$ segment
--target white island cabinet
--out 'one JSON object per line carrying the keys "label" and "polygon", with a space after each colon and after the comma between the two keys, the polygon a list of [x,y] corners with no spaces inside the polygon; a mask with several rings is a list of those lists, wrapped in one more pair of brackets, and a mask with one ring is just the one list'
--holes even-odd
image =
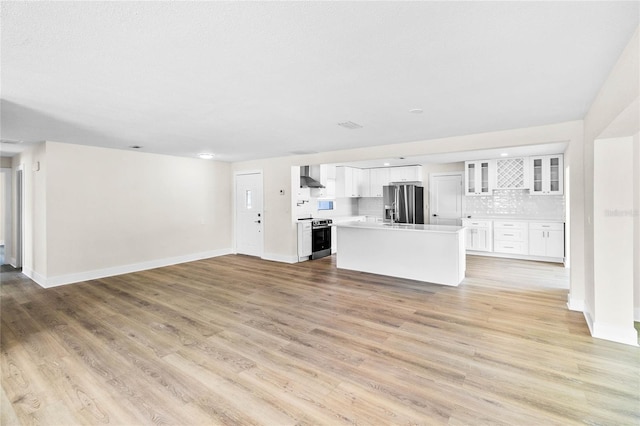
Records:
{"label": "white island cabinet", "polygon": [[457,286],[464,279],[466,266],[464,228],[459,226],[378,223],[364,222],[349,222],[336,224],[339,239],[337,258],[337,267],[340,268],[452,286]]}

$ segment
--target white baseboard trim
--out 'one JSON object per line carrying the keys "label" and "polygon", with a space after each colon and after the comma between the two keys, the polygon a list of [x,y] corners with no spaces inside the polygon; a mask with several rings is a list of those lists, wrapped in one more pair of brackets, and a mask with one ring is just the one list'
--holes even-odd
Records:
{"label": "white baseboard trim", "polygon": [[523,260],[538,261],[556,263],[562,263],[564,267],[565,258],[549,257],[528,255],[510,254],[505,253],[489,252],[475,251],[467,250],[465,254],[470,255],[489,257],[493,257],[513,259]]}
{"label": "white baseboard trim", "polygon": [[583,314],[585,318],[587,325],[589,329],[590,335],[593,336],[593,320],[590,313],[589,312],[586,308],[583,310]]}
{"label": "white baseboard trim", "polygon": [[616,342],[633,346],[638,346],[638,332],[633,326],[623,327],[604,323],[596,321],[593,325],[592,337],[598,338]]}
{"label": "white baseboard trim", "polygon": [[22,269],[22,273],[33,281],[35,282],[42,287],[46,288],[46,278],[42,275],[28,268],[23,267]]}
{"label": "white baseboard trim", "polygon": [[146,270],[199,260],[232,254],[232,248],[209,251],[180,256],[149,261],[138,263],[95,270],[46,278],[40,276],[39,280],[22,271],[42,287],[48,288],[81,282],[118,275]]}
{"label": "white baseboard trim", "polygon": [[640,308],[636,307],[634,310],[634,321],[636,322],[640,322]]}
{"label": "white baseboard trim", "polygon": [[298,257],[296,256],[291,256],[276,254],[269,253],[265,253],[261,258],[264,260],[274,261],[284,263],[290,263],[288,264],[297,263],[298,261]]}
{"label": "white baseboard trim", "polygon": [[568,299],[567,306],[569,310],[574,311],[580,312],[584,312],[584,300],[580,299],[575,299],[571,298],[571,295],[568,295]]}

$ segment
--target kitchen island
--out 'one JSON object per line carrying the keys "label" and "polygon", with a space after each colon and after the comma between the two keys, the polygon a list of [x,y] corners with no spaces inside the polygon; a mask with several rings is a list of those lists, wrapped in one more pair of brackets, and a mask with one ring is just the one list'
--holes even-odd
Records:
{"label": "kitchen island", "polygon": [[335,224],[339,238],[337,254],[337,268],[347,269],[452,286],[458,286],[465,276],[466,263],[464,235],[464,227],[458,226],[356,222]]}

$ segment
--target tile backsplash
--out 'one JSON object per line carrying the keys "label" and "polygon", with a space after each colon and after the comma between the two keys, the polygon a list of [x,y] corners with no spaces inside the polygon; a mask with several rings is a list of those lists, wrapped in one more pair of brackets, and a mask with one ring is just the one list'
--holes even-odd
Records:
{"label": "tile backsplash", "polygon": [[539,218],[564,220],[565,214],[565,199],[563,195],[530,195],[527,190],[495,190],[492,196],[466,196],[465,216],[520,216],[530,218]]}
{"label": "tile backsplash", "polygon": [[311,197],[309,202],[299,203],[296,208],[296,217],[299,218],[305,217],[324,218],[329,218],[343,216],[353,216],[358,215],[358,203],[356,198],[338,198],[333,200],[334,210],[318,210],[318,198]]}
{"label": "tile backsplash", "polygon": [[358,199],[358,214],[361,215],[374,217],[378,218],[382,218],[383,214],[383,198],[364,197]]}

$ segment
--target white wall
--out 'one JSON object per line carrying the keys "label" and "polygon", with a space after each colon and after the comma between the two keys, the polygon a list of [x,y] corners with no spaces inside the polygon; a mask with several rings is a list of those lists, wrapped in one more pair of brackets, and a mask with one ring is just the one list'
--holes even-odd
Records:
{"label": "white wall", "polygon": [[[232,248],[230,167],[227,163],[67,144],[47,141],[39,151],[41,168],[37,173],[25,165],[26,218],[25,225],[25,266],[33,269],[35,281],[44,286],[58,285],[228,253]],[[33,152],[20,155],[20,162],[26,165],[36,160]]]}
{"label": "white wall", "polygon": [[568,297],[568,306],[570,310],[584,311],[585,291],[585,267],[586,269],[584,232],[585,226],[585,190],[584,157],[583,126],[580,127],[577,136],[581,143],[571,143],[564,152],[564,164],[569,170],[569,175],[565,177],[568,181],[570,192],[565,194],[567,217],[567,228],[564,232],[569,236],[568,240],[570,259],[570,291]]}
{"label": "white wall", "polygon": [[635,321],[640,322],[640,134],[636,133],[634,137],[633,146],[634,152],[633,156],[634,162],[634,171],[633,175],[634,189],[634,214],[633,218],[634,236],[634,317]]}
{"label": "white wall", "polygon": [[[594,321],[595,317],[596,296],[594,282],[594,200],[594,154],[595,140],[610,126],[613,121],[639,97],[639,57],[640,43],[638,29],[633,36],[612,70],[589,109],[584,120],[584,195],[584,311],[588,322]],[[580,234],[572,232],[572,270],[576,267],[576,263],[575,239]],[[572,194],[577,193],[580,189],[575,187],[572,181]],[[574,290],[572,277],[572,298]],[[572,206],[572,214],[576,211]]]}
{"label": "white wall", "polygon": [[[12,187],[13,181],[12,177],[13,171],[10,166],[0,168],[0,204],[0,225],[3,229],[0,233],[0,240],[4,246],[4,264],[11,264],[16,262],[11,257],[11,253],[13,245],[12,234],[12,215],[13,203],[12,199],[13,195]],[[2,162],[4,166],[6,163]]]}
{"label": "white wall", "polygon": [[[46,219],[47,209],[46,173],[47,169],[46,152],[46,143],[41,143],[26,149],[22,154],[12,157],[12,167],[14,171],[12,184],[14,188],[13,209],[12,241],[17,241],[17,231],[16,224],[17,207],[15,192],[17,181],[15,172],[20,167],[23,171],[23,179],[24,231],[22,240],[24,245],[22,264],[23,273],[37,282],[43,282],[47,275]],[[12,244],[10,259],[17,259],[16,245]]]}
{"label": "white wall", "polygon": [[5,223],[5,219],[8,215],[6,209],[8,205],[5,201],[6,191],[5,186],[8,179],[5,174],[3,170],[0,174],[0,228],[0,245],[6,245],[5,236],[6,228]]}
{"label": "white wall", "polygon": [[[291,192],[295,181],[299,184],[299,169],[291,167],[306,164],[319,164],[319,162],[313,163],[297,162],[292,159],[301,157],[284,157],[251,161],[231,164],[234,173],[238,171],[259,170],[263,172],[264,236],[264,246],[263,257],[266,259],[293,263],[297,261],[297,231],[295,218],[296,194]],[[284,190],[284,195],[280,195],[280,190]]]}
{"label": "white wall", "polygon": [[633,324],[634,294],[633,274],[634,270],[634,220],[633,216],[634,198],[634,185],[628,181],[634,175],[633,146],[633,137],[611,139],[600,139],[595,141],[594,150],[594,210],[593,214],[594,232],[594,296],[593,313],[586,319],[591,320],[592,336],[629,344],[636,345],[638,336]]}

